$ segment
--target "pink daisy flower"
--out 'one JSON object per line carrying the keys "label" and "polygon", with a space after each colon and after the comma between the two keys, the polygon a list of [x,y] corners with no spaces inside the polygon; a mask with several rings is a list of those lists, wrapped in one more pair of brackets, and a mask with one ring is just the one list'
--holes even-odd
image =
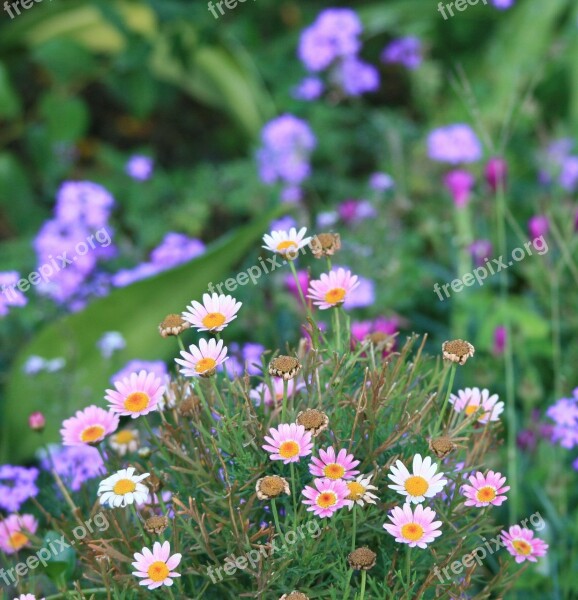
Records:
{"label": "pink daisy flower", "polygon": [[76,412],[74,416],[63,421],[60,432],[62,436],[63,445],[68,446],[75,446],[96,444],[103,440],[106,436],[114,432],[118,428],[119,422],[119,417],[108,411],[95,405],[91,405],[83,410]]}
{"label": "pink daisy flower", "polygon": [[[37,600],[35,595],[31,594],[22,594],[16,598],[13,599],[15,600]],[[42,599],[38,599],[41,600],[45,600],[43,597]]]}
{"label": "pink daisy flower", "polygon": [[322,518],[330,517],[338,510],[346,505],[346,499],[349,494],[349,489],[344,480],[334,480],[327,478],[318,478],[313,481],[313,486],[306,486],[302,492],[306,499],[302,503],[308,506],[307,510]]}
{"label": "pink daisy flower", "polygon": [[211,295],[205,293],[203,296],[203,304],[193,301],[182,314],[182,318],[200,331],[218,332],[223,330],[230,322],[236,318],[236,315],[243,303],[237,301],[230,295],[219,295],[215,293]]}
{"label": "pink daisy flower", "polygon": [[485,389],[481,390],[478,388],[465,388],[465,390],[459,390],[457,395],[451,394],[449,400],[453,406],[455,411],[459,413],[463,412],[468,416],[478,412],[480,417],[476,420],[481,424],[485,424],[489,421],[495,421],[499,420],[499,415],[504,411],[504,402],[498,402],[499,398],[497,394],[490,395],[489,390]]}
{"label": "pink daisy flower", "polygon": [[353,454],[348,454],[345,449],[341,449],[337,455],[333,447],[330,447],[326,450],[321,449],[319,452],[319,458],[313,457],[309,466],[310,473],[317,477],[325,477],[333,480],[344,479],[354,479],[361,471],[353,469],[361,462],[354,458]]}
{"label": "pink daisy flower", "polygon": [[505,495],[500,495],[510,490],[510,486],[503,486],[507,479],[500,474],[490,470],[486,476],[479,471],[469,477],[469,480],[472,485],[463,485],[460,492],[468,499],[464,502],[466,506],[485,507],[491,505],[499,506],[507,499]]}
{"label": "pink daisy flower", "polygon": [[27,514],[18,515],[12,514],[0,522],[0,549],[7,555],[13,554],[30,545],[29,535],[37,533],[38,523],[34,516]]}
{"label": "pink daisy flower", "polygon": [[406,503],[401,507],[394,507],[388,516],[392,523],[387,523],[382,526],[393,536],[397,542],[409,544],[410,547],[418,547],[424,549],[438,536],[442,533],[439,529],[441,525],[441,521],[434,521],[437,515],[433,510],[420,504],[415,507],[415,511],[413,512],[410,504]]}
{"label": "pink daisy flower", "polygon": [[294,462],[298,462],[300,458],[311,454],[313,445],[311,432],[306,431],[303,425],[291,424],[280,424],[278,429],[270,428],[269,432],[270,436],[263,437],[267,443],[261,447],[270,453],[270,460],[283,460],[284,464]]}
{"label": "pink daisy flower", "polygon": [[[284,380],[281,378],[273,377],[271,380],[271,387],[265,383],[261,383],[249,392],[249,396],[253,401],[256,406],[260,406],[261,400],[267,406],[280,406],[283,398],[284,388]],[[287,381],[287,394],[289,399],[295,393],[304,387],[303,382],[297,384],[295,378]]]}
{"label": "pink daisy flower", "polygon": [[313,280],[310,282],[307,296],[313,300],[313,303],[323,310],[342,305],[344,303],[351,291],[355,289],[359,284],[358,277],[343,269],[331,270],[328,274],[325,273],[321,275],[319,280]]}
{"label": "pink daisy flower", "polygon": [[539,538],[534,538],[534,532],[529,529],[520,527],[519,525],[514,525],[509,528],[509,531],[504,530],[500,533],[509,553],[513,556],[518,564],[527,560],[533,562],[537,562],[537,558],[545,555],[548,549],[548,544]]}
{"label": "pink daisy flower", "polygon": [[131,373],[130,376],[114,382],[115,390],[107,389],[105,398],[109,403],[110,412],[117,413],[122,416],[130,416],[134,418],[150,413],[152,411],[158,410],[158,406],[162,399],[165,390],[165,386],[162,379],[158,377],[153,373],[142,370],[138,373]]}
{"label": "pink daisy flower", "polygon": [[183,351],[180,352],[182,359],[176,358],[175,362],[179,364],[183,367],[180,371],[184,376],[195,377],[199,376],[206,377],[212,376],[215,372],[216,368],[228,359],[227,354],[227,348],[223,344],[223,340],[216,341],[213,337],[208,342],[204,339],[199,339],[199,346],[190,345],[189,352]]}
{"label": "pink daisy flower", "polygon": [[134,553],[135,560],[132,564],[136,570],[132,574],[137,577],[144,578],[139,585],[146,586],[151,590],[163,586],[172,586],[173,582],[172,578],[180,577],[180,574],[173,571],[181,561],[182,555],[179,553],[170,556],[170,543],[166,540],[162,545],[159,541],[154,543],[152,551],[147,548],[143,548],[142,553]]}

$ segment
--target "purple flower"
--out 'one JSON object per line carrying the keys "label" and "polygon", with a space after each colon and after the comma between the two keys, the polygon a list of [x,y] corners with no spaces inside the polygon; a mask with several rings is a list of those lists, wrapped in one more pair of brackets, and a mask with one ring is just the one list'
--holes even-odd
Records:
{"label": "purple flower", "polygon": [[23,504],[30,498],[35,497],[39,491],[35,483],[38,476],[39,472],[36,468],[27,468],[18,466],[6,465],[0,465],[0,507],[9,513],[18,512]]}
{"label": "purple flower", "polygon": [[350,310],[354,308],[361,308],[373,305],[375,301],[375,286],[373,281],[358,275],[359,285],[352,291],[348,295],[343,305],[344,310]]}
{"label": "purple flower", "polygon": [[314,72],[326,69],[336,59],[357,54],[360,48],[360,42],[358,38],[363,29],[360,19],[352,9],[329,8],[320,13],[314,23],[303,31],[300,38],[298,49],[298,56],[307,69]]}
{"label": "purple flower", "polygon": [[58,222],[63,224],[82,225],[89,229],[98,229],[107,225],[115,201],[111,194],[102,186],[89,181],[67,181],[62,184],[57,193],[55,211],[55,217]]}
{"label": "purple flower", "polygon": [[8,307],[13,306],[23,306],[27,304],[27,300],[24,295],[16,286],[20,279],[19,273],[12,271],[7,272],[0,272],[0,317],[6,316],[9,312]]}
{"label": "purple flower", "polygon": [[261,133],[261,147],[257,153],[257,159],[260,178],[264,183],[269,185],[279,182],[284,183],[289,195],[285,197],[285,201],[294,201],[299,199],[299,186],[310,174],[309,156],[316,145],[316,139],[306,122],[291,115],[287,114],[276,118],[266,124]]}
{"label": "purple flower", "polygon": [[362,95],[363,93],[370,92],[377,90],[379,86],[379,73],[375,67],[358,59],[356,56],[350,56],[345,58],[337,64],[332,74],[333,79],[346,95],[354,97]]}
{"label": "purple flower", "polygon": [[532,239],[539,238],[547,234],[549,230],[549,218],[545,215],[534,215],[528,222],[528,230],[530,235]]}
{"label": "purple flower", "polygon": [[375,217],[377,214],[376,210],[370,202],[366,200],[355,200],[351,199],[343,202],[338,206],[338,212],[341,219],[347,224],[351,224]]}
{"label": "purple flower", "polygon": [[65,485],[74,491],[79,491],[85,482],[95,477],[104,475],[106,470],[98,450],[90,446],[58,446],[54,445],[49,447],[50,456],[47,456],[45,450],[42,454],[41,465],[43,469],[49,471],[54,468],[55,471],[63,481]]}
{"label": "purple flower", "polygon": [[126,341],[120,332],[112,331],[104,333],[102,337],[97,342],[97,346],[105,359],[108,359],[117,351],[123,350],[126,346]]}
{"label": "purple flower", "polygon": [[497,326],[494,330],[494,336],[493,351],[494,355],[499,355],[503,354],[505,348],[507,332],[505,326]]}
{"label": "purple flower", "polygon": [[570,156],[563,159],[561,166],[561,171],[559,177],[559,183],[563,189],[569,192],[575,192],[578,186],[578,156]]}
{"label": "purple flower", "polygon": [[505,10],[511,8],[514,4],[515,0],[491,0],[494,7],[500,10]]}
{"label": "purple flower", "polygon": [[383,51],[381,56],[382,62],[393,64],[400,64],[411,70],[417,69],[421,64],[423,59],[422,52],[422,44],[418,37],[411,36],[393,39]]}
{"label": "purple flower", "polygon": [[482,147],[480,142],[472,128],[465,124],[454,124],[448,126],[439,128],[434,130],[429,134],[427,142],[428,148],[428,155],[432,160],[454,164],[475,162],[482,157]]}
{"label": "purple flower", "polygon": [[320,97],[324,89],[324,84],[318,77],[306,77],[294,88],[292,93],[294,98],[306,101],[311,101]]}
{"label": "purple flower", "polygon": [[503,187],[505,186],[507,174],[507,164],[505,160],[499,157],[493,157],[488,160],[485,169],[485,177],[489,186],[494,193],[497,191],[499,184]]}
{"label": "purple flower", "polygon": [[572,398],[562,398],[555,403],[546,411],[546,415],[555,422],[551,436],[552,442],[557,442],[563,447],[568,449],[572,448],[578,444],[578,388],[574,389]]}
{"label": "purple flower", "polygon": [[489,258],[492,252],[492,243],[488,240],[483,239],[474,241],[468,248],[477,267],[483,265],[486,259]]}
{"label": "purple flower", "polygon": [[286,230],[289,231],[292,227],[299,228],[298,224],[292,216],[288,215],[285,216],[271,222],[268,229],[270,231]]}
{"label": "purple flower", "polygon": [[154,162],[152,158],[141,155],[134,155],[127,161],[125,168],[125,172],[134,179],[140,181],[146,181],[151,177],[153,170]]}
{"label": "purple flower", "polygon": [[168,373],[166,365],[163,361],[146,361],[135,359],[126,363],[124,367],[110,378],[111,383],[122,380],[127,377],[132,373],[139,372],[143,370],[154,373],[155,376],[164,380],[167,377]]}
{"label": "purple flower", "polygon": [[444,178],[444,185],[450,192],[455,205],[458,208],[464,207],[469,201],[472,189],[475,183],[475,178],[470,172],[459,169],[455,169],[446,174]]}
{"label": "purple flower", "polygon": [[378,191],[385,191],[394,187],[395,184],[393,179],[390,175],[381,172],[377,172],[372,174],[369,181],[369,185],[371,189]]}
{"label": "purple flower", "polygon": [[205,244],[196,238],[190,238],[184,234],[174,233],[171,232],[165,235],[160,245],[152,251],[150,257],[153,264],[161,266],[163,270],[168,269],[187,262],[198,256],[202,255],[205,251]]}

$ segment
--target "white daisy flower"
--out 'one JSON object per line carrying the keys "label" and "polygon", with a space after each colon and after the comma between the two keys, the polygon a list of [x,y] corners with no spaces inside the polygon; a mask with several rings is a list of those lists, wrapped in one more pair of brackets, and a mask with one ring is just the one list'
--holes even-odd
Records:
{"label": "white daisy flower", "polygon": [[242,305],[242,302],[237,302],[232,296],[214,293],[211,295],[205,293],[203,296],[203,304],[193,301],[182,314],[182,318],[193,326],[199,331],[221,332],[234,318]]}
{"label": "white daisy flower", "polygon": [[357,478],[351,481],[347,481],[346,484],[349,490],[349,495],[345,498],[345,503],[348,507],[350,511],[355,505],[364,506],[365,503],[376,504],[375,500],[378,498],[371,490],[378,490],[376,486],[370,484],[373,474],[366,476],[360,473]]}
{"label": "white daisy flower", "polygon": [[391,466],[391,473],[387,476],[396,484],[388,487],[407,497],[409,502],[418,503],[422,502],[427,498],[432,497],[442,490],[447,481],[443,477],[444,473],[436,473],[438,467],[437,463],[433,463],[432,458],[428,456],[422,459],[421,454],[416,454],[413,459],[413,473],[410,473],[404,464],[400,460],[396,460],[396,464]]}
{"label": "white daisy flower", "polygon": [[292,227],[289,232],[282,230],[272,231],[271,234],[265,234],[262,240],[266,243],[262,247],[267,249],[273,252],[278,253],[291,260],[296,258],[299,250],[310,243],[312,237],[304,237],[307,231],[306,227],[301,228],[298,233],[296,228]]}
{"label": "white daisy flower", "polygon": [[134,452],[138,450],[140,444],[139,441],[139,431],[135,429],[123,429],[110,436],[109,441],[110,447],[120,456],[125,456],[129,452]]}
{"label": "white daisy flower", "polygon": [[104,505],[107,504],[111,507],[123,507],[135,503],[138,505],[145,503],[150,490],[140,482],[151,474],[147,473],[140,475],[135,475],[135,467],[128,467],[130,468],[120,470],[100,483],[97,494],[100,498],[100,503]]}

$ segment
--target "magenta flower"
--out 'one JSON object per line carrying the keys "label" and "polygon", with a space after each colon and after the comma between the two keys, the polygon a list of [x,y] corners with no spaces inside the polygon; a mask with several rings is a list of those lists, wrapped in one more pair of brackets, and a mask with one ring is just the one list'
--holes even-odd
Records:
{"label": "magenta flower", "polygon": [[304,505],[308,505],[307,511],[312,512],[317,516],[324,518],[330,517],[338,510],[346,505],[346,499],[349,494],[349,489],[344,480],[335,480],[328,478],[318,478],[313,481],[313,486],[306,486],[302,492],[306,499],[302,501]]}
{"label": "magenta flower", "polygon": [[485,178],[491,190],[495,193],[499,186],[505,187],[507,172],[507,163],[503,158],[497,157],[491,157],[487,163],[485,169]]}
{"label": "magenta flower", "polygon": [[536,215],[531,218],[528,222],[528,230],[530,235],[532,239],[539,238],[542,236],[547,235],[550,226],[548,217],[545,215]]}
{"label": "magenta flower", "polygon": [[35,535],[38,527],[38,523],[34,516],[27,514],[18,515],[12,514],[0,521],[0,549],[7,555],[13,554],[30,545],[29,534]]}
{"label": "magenta flower", "polygon": [[170,543],[166,541],[161,545],[160,541],[154,543],[152,551],[146,547],[142,549],[142,553],[134,553],[135,562],[131,565],[137,570],[132,573],[135,577],[144,578],[139,585],[146,586],[151,590],[163,586],[172,586],[173,582],[172,578],[180,577],[180,574],[173,571],[181,562],[182,555],[178,554],[170,555]]}
{"label": "magenta flower", "polygon": [[300,458],[311,454],[313,446],[311,433],[305,430],[304,426],[293,423],[291,424],[282,424],[276,429],[270,427],[269,436],[263,437],[267,443],[261,447],[270,453],[270,460],[283,460],[284,464],[294,462],[298,462]]}
{"label": "magenta flower", "polygon": [[442,533],[439,529],[441,525],[441,521],[434,521],[437,515],[433,510],[420,504],[416,506],[414,513],[409,503],[405,503],[402,508],[398,507],[394,507],[390,513],[389,518],[392,522],[383,525],[384,529],[393,536],[397,542],[402,543],[409,544],[410,548],[417,546],[423,549],[437,537]]}
{"label": "magenta flower", "polygon": [[444,186],[449,190],[455,205],[458,209],[464,207],[469,201],[472,189],[475,183],[475,179],[473,175],[467,171],[459,169],[451,171],[444,176]]}
{"label": "magenta flower", "polygon": [[64,421],[60,432],[65,446],[74,446],[92,444],[96,444],[103,440],[106,436],[114,432],[118,428],[119,422],[118,416],[95,405],[92,405],[81,411],[77,411],[74,416]]}
{"label": "magenta flower", "polygon": [[500,533],[509,553],[514,556],[517,563],[521,563],[527,560],[531,562],[537,562],[537,558],[545,555],[549,545],[539,538],[534,538],[534,532],[529,529],[521,527],[517,525],[512,525],[508,531],[504,530]]}
{"label": "magenta flower", "polygon": [[485,507],[491,505],[499,506],[508,498],[504,495],[510,488],[510,486],[503,486],[507,479],[499,473],[490,470],[486,476],[479,471],[470,476],[469,480],[472,485],[463,485],[460,492],[468,499],[464,502],[466,506]]}
{"label": "magenta flower", "polygon": [[323,477],[334,480],[343,479],[353,479],[361,472],[354,468],[361,463],[355,459],[353,455],[347,453],[347,450],[341,449],[337,455],[333,447],[330,447],[326,450],[320,449],[319,454],[320,458],[312,457],[309,469],[311,474],[317,477]]}

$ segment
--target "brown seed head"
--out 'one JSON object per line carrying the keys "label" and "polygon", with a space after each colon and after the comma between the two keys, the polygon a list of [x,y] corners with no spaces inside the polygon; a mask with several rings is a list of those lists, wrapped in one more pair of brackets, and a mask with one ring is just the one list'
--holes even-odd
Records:
{"label": "brown seed head", "polygon": [[273,376],[280,377],[287,381],[294,378],[298,374],[301,369],[301,364],[297,358],[289,356],[278,356],[271,361],[269,365],[269,374]]}
{"label": "brown seed head", "polygon": [[178,404],[177,409],[178,413],[182,416],[188,418],[194,417],[198,413],[200,406],[200,401],[199,397],[194,394],[186,397]]}
{"label": "brown seed head", "polygon": [[190,327],[190,323],[184,320],[181,315],[175,314],[168,314],[159,325],[159,332],[162,337],[176,336],[178,335]]}
{"label": "brown seed head", "polygon": [[321,233],[313,237],[310,243],[310,248],[314,257],[319,259],[325,256],[333,256],[341,247],[341,241],[339,233]]}
{"label": "brown seed head", "polygon": [[442,344],[443,359],[462,365],[466,362],[468,358],[474,356],[475,349],[473,345],[466,341],[459,339],[456,340],[446,341]]}
{"label": "brown seed head", "polygon": [[439,458],[444,458],[452,452],[456,447],[456,446],[448,436],[442,436],[437,438],[429,440],[429,446],[432,452]]}
{"label": "brown seed head", "polygon": [[290,489],[287,480],[279,476],[274,475],[272,476],[267,476],[258,480],[256,484],[256,493],[259,500],[265,500],[278,497],[283,493],[290,495]]}
{"label": "brown seed head", "polygon": [[161,490],[164,486],[164,481],[155,474],[156,473],[151,472],[149,476],[145,481],[146,485],[151,491],[151,492],[155,494]]}
{"label": "brown seed head", "polygon": [[348,561],[351,568],[355,570],[370,570],[376,563],[376,553],[366,547],[359,547],[348,555]]}
{"label": "brown seed head", "polygon": [[279,600],[309,600],[309,597],[302,593],[297,591],[294,591],[289,594],[283,594],[280,598]]}
{"label": "brown seed head", "polygon": [[315,438],[328,427],[329,419],[325,413],[316,409],[307,409],[298,413],[296,423],[303,426],[306,431],[310,431]]}
{"label": "brown seed head", "polygon": [[144,526],[145,530],[150,533],[161,534],[165,531],[169,523],[169,519],[165,516],[152,516],[145,521]]}

